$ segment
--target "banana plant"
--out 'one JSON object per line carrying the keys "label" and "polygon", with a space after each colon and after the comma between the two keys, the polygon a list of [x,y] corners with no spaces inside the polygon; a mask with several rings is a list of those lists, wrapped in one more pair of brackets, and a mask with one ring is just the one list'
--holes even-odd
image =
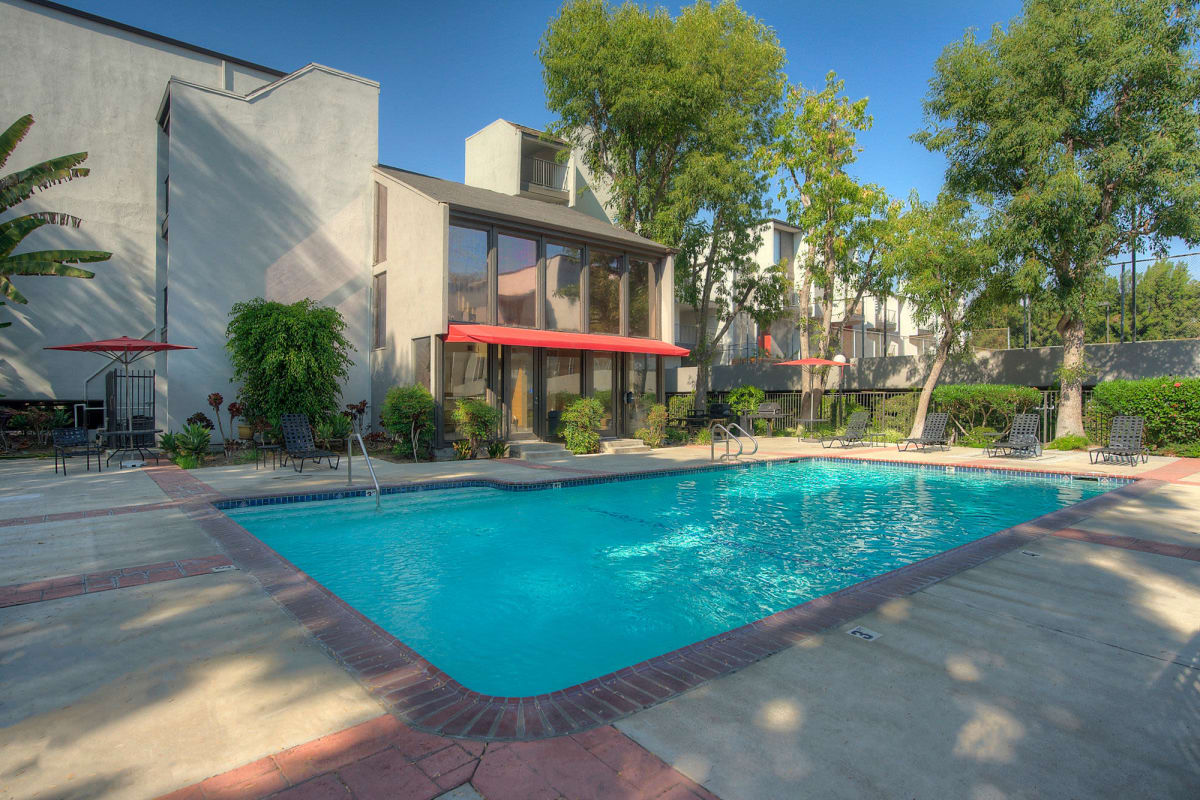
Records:
{"label": "banana plant", "polygon": [[[11,281],[14,276],[53,276],[92,279],[95,273],[73,265],[106,261],[113,254],[103,251],[60,249],[12,253],[28,235],[42,226],[50,224],[78,227],[81,220],[66,213],[38,211],[0,222],[0,294],[16,303],[24,304],[28,302]],[[0,214],[30,198],[34,193],[60,183],[87,176],[90,170],[81,166],[89,154],[83,152],[50,159],[21,170],[0,177]],[[25,137],[34,123],[33,115],[24,115],[0,135],[0,169],[4,166],[20,141]]]}

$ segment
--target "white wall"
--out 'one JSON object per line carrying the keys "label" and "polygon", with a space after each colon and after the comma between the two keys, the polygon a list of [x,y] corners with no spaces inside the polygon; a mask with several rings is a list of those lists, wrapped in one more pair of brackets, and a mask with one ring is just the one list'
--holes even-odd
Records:
{"label": "white wall", "polygon": [[235,393],[223,334],[233,303],[258,296],[288,304],[307,298],[338,309],[348,323],[345,334],[355,347],[355,361],[342,396],[345,403],[369,398],[369,297],[373,200],[373,167],[377,159],[378,84],[318,66],[310,66],[246,98],[178,81],[171,81],[168,167],[171,191],[166,279],[170,288],[169,327],[171,342],[198,346],[196,351],[171,355],[168,393],[169,427],[177,427],[195,411],[206,410],[205,396],[217,390],[231,400]]}
{"label": "white wall", "polygon": [[522,134],[520,130],[505,120],[497,120],[465,140],[465,157],[464,184],[515,196],[521,192],[521,179],[520,175]]}
{"label": "white wall", "polygon": [[[79,229],[45,226],[28,237],[20,250],[63,248],[112,250],[113,259],[93,266],[97,277],[90,281],[48,277],[17,278],[15,284],[29,300],[28,306],[7,305],[0,310],[0,318],[14,323],[0,334],[0,392],[10,399],[82,399],[85,379],[105,364],[98,356],[42,350],[44,346],[125,335],[141,336],[157,325],[155,289],[159,242],[157,220],[159,140],[156,113],[171,75],[213,87],[225,85],[225,61],[18,0],[0,0],[0,72],[3,76],[1,129],[30,112],[36,123],[4,169],[6,173],[55,156],[87,150],[91,176],[49,188],[9,212],[11,216],[44,209],[70,213],[85,220]],[[244,92],[275,79],[275,75],[233,65],[235,85]]]}

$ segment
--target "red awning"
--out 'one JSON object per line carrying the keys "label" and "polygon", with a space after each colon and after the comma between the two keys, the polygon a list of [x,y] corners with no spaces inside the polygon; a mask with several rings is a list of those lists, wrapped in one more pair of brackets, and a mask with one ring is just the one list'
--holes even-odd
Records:
{"label": "red awning", "polygon": [[477,324],[450,324],[446,338],[446,342],[470,342],[551,348],[652,354],[675,356],[687,356],[690,350],[659,340],[616,336],[527,329]]}

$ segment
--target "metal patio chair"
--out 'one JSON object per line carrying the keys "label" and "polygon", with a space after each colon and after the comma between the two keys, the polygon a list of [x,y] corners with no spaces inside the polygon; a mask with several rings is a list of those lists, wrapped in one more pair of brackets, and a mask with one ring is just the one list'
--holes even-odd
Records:
{"label": "metal patio chair", "polygon": [[903,439],[897,443],[898,451],[903,451],[908,449],[910,445],[916,446],[918,450],[934,447],[940,449],[949,449],[946,428],[948,422],[949,414],[945,412],[927,414],[920,436]]}
{"label": "metal patio chair", "polygon": [[832,447],[835,442],[841,442],[840,446],[845,447],[861,444],[869,445],[866,430],[871,414],[867,411],[854,411],[849,418],[843,434],[820,438],[823,447],[828,448]]}
{"label": "metal patio chair", "polygon": [[1040,439],[1038,435],[1040,424],[1039,414],[1029,413],[1016,414],[1006,438],[993,443],[985,449],[989,457],[993,457],[1002,455],[1011,456],[1035,457],[1041,455],[1042,451]]}
{"label": "metal patio chair", "polygon": [[295,471],[302,472],[305,460],[312,460],[319,464],[323,458],[328,464],[330,460],[336,458],[336,462],[329,465],[331,469],[337,469],[340,464],[340,454],[327,450],[317,448],[313,440],[311,426],[305,414],[286,414],[281,417],[280,424],[284,440],[284,460],[291,460]]}
{"label": "metal patio chair", "polygon": [[1140,416],[1121,415],[1113,418],[1110,430],[1109,442],[1107,446],[1089,450],[1089,457],[1092,464],[1103,463],[1128,463],[1131,467],[1137,465],[1139,458],[1145,463],[1149,459],[1144,444],[1144,418]]}
{"label": "metal patio chair", "polygon": [[66,459],[75,455],[85,454],[86,469],[90,472],[90,457],[96,455],[98,471],[102,471],[101,462],[102,449],[96,444],[90,441],[87,429],[81,427],[58,428],[52,431],[53,447],[56,475],[60,459],[62,464],[63,475],[67,475]]}

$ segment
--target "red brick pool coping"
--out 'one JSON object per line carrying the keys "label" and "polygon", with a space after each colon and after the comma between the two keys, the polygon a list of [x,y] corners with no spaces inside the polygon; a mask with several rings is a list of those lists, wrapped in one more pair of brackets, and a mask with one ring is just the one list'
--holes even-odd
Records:
{"label": "red brick pool coping", "polygon": [[[531,741],[579,733],[597,728],[674,697],[719,676],[733,673],[773,654],[876,609],[885,602],[908,595],[1048,535],[1052,535],[1097,512],[1154,490],[1164,482],[1143,478],[1106,493],[687,646],[567,689],[530,697],[493,697],[470,690],[360,613],[206,501],[225,498],[183,471],[163,476],[172,489],[198,499],[183,507],[190,518],[216,539],[240,569],[251,575],[390,711],[416,730],[445,736],[486,741]],[[989,465],[989,469],[1028,473],[1081,474],[1012,465]],[[808,454],[772,459],[785,462],[832,455]],[[482,478],[478,483],[515,486],[529,484]],[[531,482],[539,484],[569,483],[562,478]],[[980,469],[976,465],[947,465],[932,461],[919,463]],[[678,468],[642,472],[681,472]]]}

